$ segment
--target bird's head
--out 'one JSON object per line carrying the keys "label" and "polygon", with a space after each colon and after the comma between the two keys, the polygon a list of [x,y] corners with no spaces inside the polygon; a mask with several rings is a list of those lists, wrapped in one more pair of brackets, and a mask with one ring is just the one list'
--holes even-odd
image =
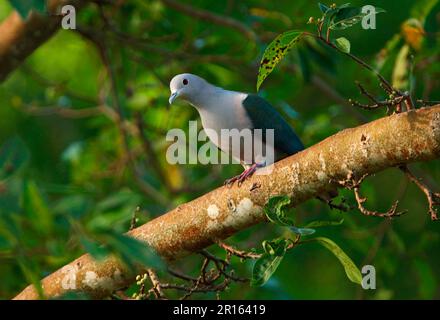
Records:
{"label": "bird's head", "polygon": [[203,79],[195,75],[187,73],[183,73],[185,74],[180,74],[173,77],[170,83],[170,88],[171,94],[169,100],[170,105],[178,98],[180,98],[191,103],[195,103],[197,97],[204,89],[208,83]]}

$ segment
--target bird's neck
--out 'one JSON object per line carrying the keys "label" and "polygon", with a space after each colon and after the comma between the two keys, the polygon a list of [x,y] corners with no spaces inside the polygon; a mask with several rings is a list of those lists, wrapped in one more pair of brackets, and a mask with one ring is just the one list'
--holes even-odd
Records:
{"label": "bird's neck", "polygon": [[215,106],[211,103],[206,103],[208,102],[212,102],[217,100],[224,95],[227,91],[219,87],[215,87],[215,86],[210,85],[203,89],[205,90],[200,90],[199,94],[196,95],[191,98],[188,102],[196,108],[199,112],[199,113],[204,110],[208,112],[208,109],[212,108]]}

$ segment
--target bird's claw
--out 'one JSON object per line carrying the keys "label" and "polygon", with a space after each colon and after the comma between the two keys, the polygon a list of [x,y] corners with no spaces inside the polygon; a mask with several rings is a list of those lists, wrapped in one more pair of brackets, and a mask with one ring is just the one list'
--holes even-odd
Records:
{"label": "bird's claw", "polygon": [[252,165],[251,167],[245,170],[239,175],[238,175],[226,180],[224,184],[225,186],[232,187],[232,186],[237,180],[237,184],[239,188],[245,180],[249,177],[253,175],[257,168],[257,165]]}

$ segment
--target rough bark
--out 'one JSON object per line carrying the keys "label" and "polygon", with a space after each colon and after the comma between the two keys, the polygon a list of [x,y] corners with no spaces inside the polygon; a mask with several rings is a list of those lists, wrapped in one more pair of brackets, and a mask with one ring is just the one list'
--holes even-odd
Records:
{"label": "rough bark", "polygon": [[59,9],[62,5],[71,4],[78,10],[87,1],[79,0],[48,0],[48,15],[42,15],[37,13],[33,13],[24,21],[16,11],[10,14],[0,25],[0,82],[5,80],[8,75],[14,70],[36,49],[53,35],[61,26],[61,18]]}
{"label": "rough bark", "polygon": [[[301,152],[276,163],[273,172],[269,175],[255,175],[240,187],[222,187],[181,206],[129,232],[130,235],[149,244],[162,256],[168,259],[176,259],[208,246],[216,240],[226,238],[239,231],[265,220],[262,208],[271,196],[283,194],[291,197],[293,203],[298,204],[319,194],[323,191],[334,187],[332,181],[343,180],[349,174],[360,176],[367,173],[375,173],[387,168],[403,164],[440,158],[440,105],[432,107],[415,110],[386,117],[358,127],[344,130]],[[103,297],[133,281],[133,274],[128,274],[116,259],[110,258],[100,263],[96,262],[87,254],[43,279],[42,284],[46,297],[53,297],[67,292],[66,284],[70,285],[71,290],[86,292],[96,298]],[[32,286],[28,286],[14,299],[37,299],[38,295]]]}

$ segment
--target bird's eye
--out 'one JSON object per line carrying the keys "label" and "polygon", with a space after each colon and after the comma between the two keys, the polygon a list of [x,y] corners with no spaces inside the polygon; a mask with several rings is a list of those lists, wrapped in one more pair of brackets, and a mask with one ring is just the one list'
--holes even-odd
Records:
{"label": "bird's eye", "polygon": [[183,85],[187,85],[188,84],[188,80],[187,79],[183,79]]}

